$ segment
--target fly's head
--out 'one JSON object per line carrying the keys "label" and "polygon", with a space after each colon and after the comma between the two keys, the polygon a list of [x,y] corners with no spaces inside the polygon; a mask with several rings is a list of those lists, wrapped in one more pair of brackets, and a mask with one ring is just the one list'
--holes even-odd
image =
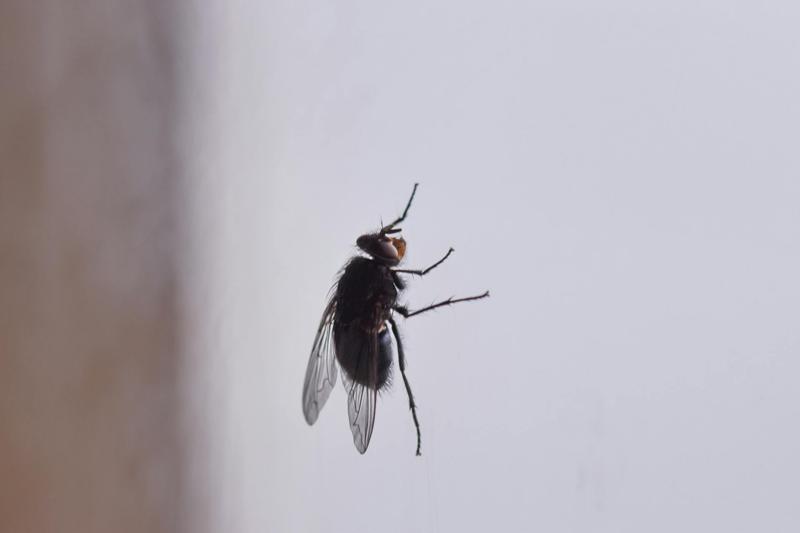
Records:
{"label": "fly's head", "polygon": [[406,247],[406,241],[401,237],[393,237],[389,234],[399,233],[400,229],[387,229],[385,228],[378,233],[368,234],[363,235],[358,238],[356,243],[359,248],[377,261],[388,266],[395,266],[400,263],[405,253]]}

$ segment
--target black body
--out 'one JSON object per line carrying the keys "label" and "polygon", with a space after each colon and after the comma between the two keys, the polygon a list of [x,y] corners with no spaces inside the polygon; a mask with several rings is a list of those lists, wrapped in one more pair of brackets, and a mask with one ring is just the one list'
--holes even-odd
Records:
{"label": "black body", "polygon": [[[353,381],[366,387],[380,389],[387,385],[391,371],[392,351],[390,336],[386,323],[392,309],[396,303],[398,292],[391,269],[373,258],[355,257],[347,265],[338,282],[335,295],[336,308],[334,318],[333,332],[336,357],[341,367]],[[369,375],[374,365],[365,363],[370,354],[375,354],[375,377]]]}
{"label": "black body", "polygon": [[452,248],[438,261],[424,270],[410,270],[394,268],[402,261],[407,244],[403,238],[390,236],[402,231],[395,226],[405,219],[417,189],[416,185],[402,215],[376,232],[360,236],[356,244],[367,256],[355,256],[347,264],[325,309],[316,334],[307,366],[302,399],[304,416],[309,425],[315,423],[334,386],[340,365],[342,369],[342,380],[346,390],[349,420],[355,446],[360,453],[364,453],[369,445],[374,425],[378,391],[390,385],[393,354],[392,339],[397,353],[399,367],[417,434],[416,454],[420,456],[421,436],[414,398],[405,371],[405,355],[397,323],[391,314],[395,312],[407,318],[444,306],[488,297],[488,291],[480,295],[462,298],[451,298],[415,311],[398,304],[398,295],[406,287],[401,275],[423,276],[442,263],[453,252]]}

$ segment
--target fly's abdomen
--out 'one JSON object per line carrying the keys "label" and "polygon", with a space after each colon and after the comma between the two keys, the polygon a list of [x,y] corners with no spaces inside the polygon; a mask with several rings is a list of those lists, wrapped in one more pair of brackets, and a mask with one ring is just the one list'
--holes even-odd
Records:
{"label": "fly's abdomen", "polygon": [[338,324],[334,329],[334,340],[336,348],[336,356],[341,368],[355,382],[373,389],[381,389],[388,383],[390,375],[392,358],[392,348],[389,330],[385,327],[379,331],[368,331],[355,324],[347,326]]}

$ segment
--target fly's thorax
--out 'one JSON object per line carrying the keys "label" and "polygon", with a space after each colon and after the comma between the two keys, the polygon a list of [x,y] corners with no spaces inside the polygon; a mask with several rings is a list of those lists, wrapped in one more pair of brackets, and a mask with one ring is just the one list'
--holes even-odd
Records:
{"label": "fly's thorax", "polygon": [[336,311],[336,320],[345,323],[358,323],[370,328],[378,327],[388,316],[389,310],[395,305],[397,297],[397,290],[394,283],[391,268],[373,259],[362,257],[354,257],[346,266],[337,284],[336,297],[337,302]]}

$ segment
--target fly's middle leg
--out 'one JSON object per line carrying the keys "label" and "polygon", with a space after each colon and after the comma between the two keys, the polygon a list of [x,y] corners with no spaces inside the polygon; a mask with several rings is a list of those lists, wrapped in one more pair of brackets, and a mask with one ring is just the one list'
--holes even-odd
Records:
{"label": "fly's middle leg", "polygon": [[438,261],[432,265],[424,269],[417,270],[399,269],[394,269],[393,272],[415,275],[419,276],[423,276],[425,275],[445,261],[452,253],[455,250],[451,247],[443,257]]}
{"label": "fly's middle leg", "polygon": [[452,304],[463,302],[477,300],[489,297],[489,290],[479,295],[460,298],[449,298],[445,300],[414,311],[410,311],[404,306],[397,305],[392,308],[405,318],[408,318],[440,307],[454,305]]}

